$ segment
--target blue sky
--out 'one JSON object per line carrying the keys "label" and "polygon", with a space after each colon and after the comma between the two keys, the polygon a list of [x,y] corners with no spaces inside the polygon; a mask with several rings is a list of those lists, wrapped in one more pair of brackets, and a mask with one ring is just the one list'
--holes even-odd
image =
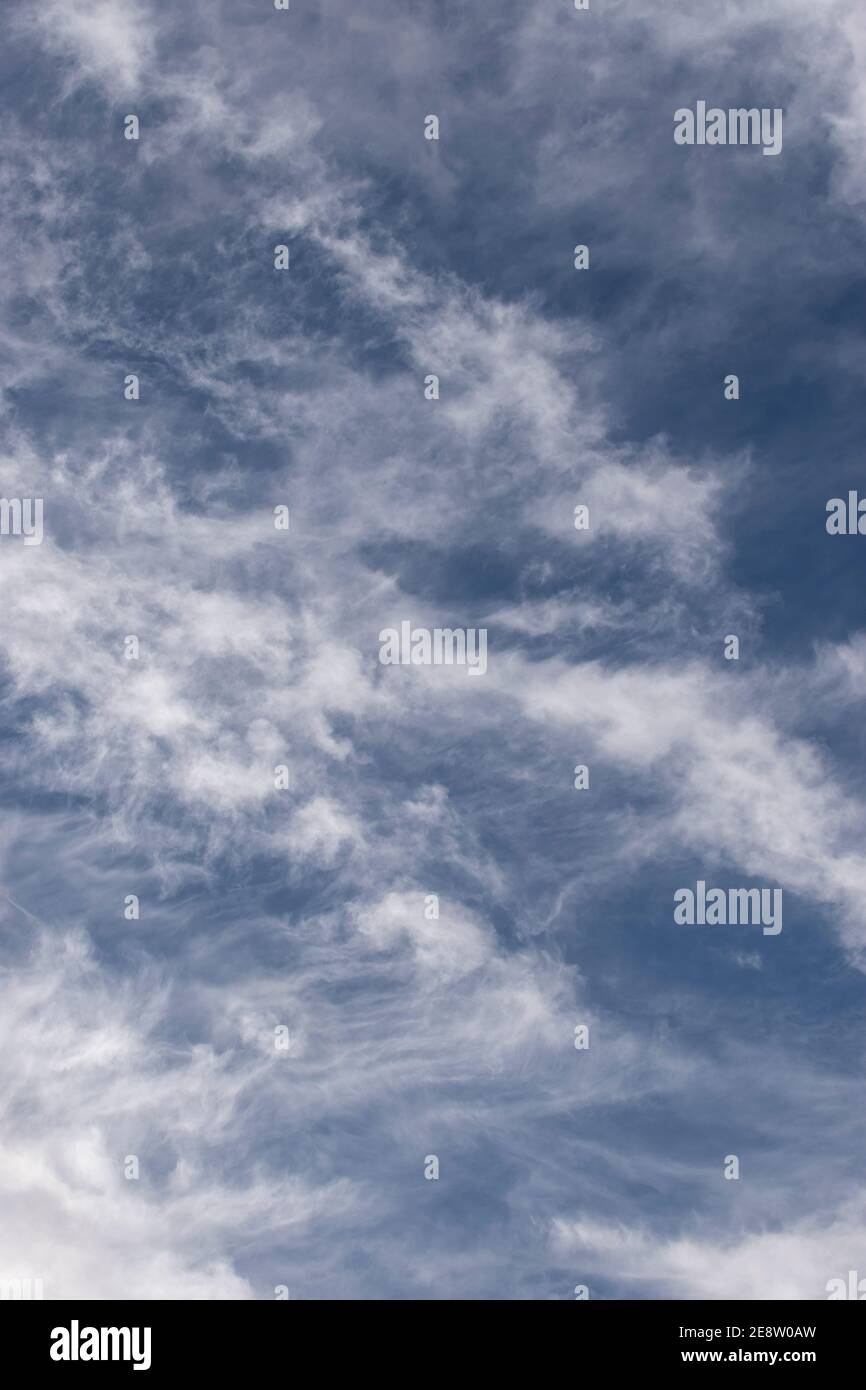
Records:
{"label": "blue sky", "polygon": [[[866,23],[854,0],[656,4],[646,0],[467,4],[256,0],[50,0],[8,7],[0,52],[1,496],[44,498],[43,544],[0,536],[0,925],[2,929],[0,1277],[42,1277],[47,1297],[261,1299],[286,1285],[292,1299],[570,1299],[580,1283],[596,1298],[824,1298],[828,1280],[866,1269],[863,1090],[866,930],[862,721],[866,688],[862,537],[828,537],[825,502],[866,484],[863,456]],[[674,110],[697,103],[783,108],[784,150],[674,145]],[[402,623],[488,629],[488,671],[380,665],[378,633]],[[784,930],[675,925],[674,892],[697,883],[784,890]],[[590,790],[573,790],[575,764],[590,766]],[[590,246],[590,270],[573,269],[575,244]],[[590,530],[573,529],[576,504],[590,507]],[[290,270],[274,270],[275,245],[290,247]],[[740,400],[723,399],[727,374],[740,376]],[[740,636],[740,661],[723,659],[729,633]],[[140,377],[140,400],[123,399],[127,374]]]}

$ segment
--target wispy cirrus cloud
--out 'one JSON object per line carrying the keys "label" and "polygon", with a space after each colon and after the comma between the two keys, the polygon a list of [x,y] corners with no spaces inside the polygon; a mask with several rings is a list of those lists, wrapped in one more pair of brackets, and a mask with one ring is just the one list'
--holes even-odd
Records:
{"label": "wispy cirrus cloud", "polygon": [[[279,13],[252,6],[97,3],[47,6],[11,27],[7,60],[31,63],[41,100],[10,105],[0,149],[2,495],[45,497],[44,543],[0,537],[2,748],[3,1129],[3,1274],[44,1277],[48,1296],[260,1298],[287,1284],[295,1297],[565,1298],[587,1270],[596,1296],[822,1297],[825,1280],[854,1266],[861,1236],[857,1107],[862,995],[862,817],[854,717],[863,681],[855,561],[823,536],[823,484],[810,469],[816,419],[840,489],[852,466],[860,368],[856,325],[829,323],[822,307],[856,271],[857,18],[848,4],[678,9],[620,3],[592,20],[556,5],[409,15],[391,3]],[[676,151],[669,128],[675,105],[718,95],[785,105],[784,159],[747,162],[748,151]],[[673,888],[711,876],[781,885],[788,896],[781,937],[672,925]],[[460,668],[380,666],[379,631],[400,623],[489,627],[489,672],[476,682]],[[725,1183],[722,1158],[743,1149],[743,1179]],[[725,372],[742,373],[742,401],[722,401]],[[591,243],[592,270],[574,272],[574,243]],[[422,139],[428,110],[443,118],[439,145]],[[721,655],[729,632],[742,637],[739,665]],[[141,140],[123,140],[123,116],[140,115]],[[290,245],[291,270],[274,271],[274,245]],[[575,764],[590,765],[591,790],[573,790]],[[123,399],[126,374],[139,376],[140,400]],[[590,530],[574,530],[575,505],[589,506]],[[385,53],[382,82],[358,77]]]}

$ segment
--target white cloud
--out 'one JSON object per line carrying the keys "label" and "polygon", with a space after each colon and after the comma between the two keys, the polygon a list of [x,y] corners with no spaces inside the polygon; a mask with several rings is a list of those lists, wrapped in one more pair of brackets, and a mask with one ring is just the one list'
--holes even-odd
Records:
{"label": "white cloud", "polygon": [[[100,968],[80,936],[38,933],[20,969],[4,978],[0,1044],[0,1110],[4,1132],[0,1187],[4,1231],[1,1278],[42,1278],[46,1297],[209,1299],[269,1296],[237,1274],[226,1252],[280,1231],[338,1219],[354,1205],[356,1193],[348,1180],[317,1188],[291,1174],[275,1181],[247,1173],[235,1188],[224,1181],[210,1155],[227,1145],[240,1148],[242,1099],[262,1087],[265,1063],[237,1048],[218,1053],[209,1045],[172,1045],[159,1033],[168,1005],[168,986],[146,977],[118,985]],[[123,1174],[130,1154],[139,1157],[139,1179],[127,1179]]]}
{"label": "white cloud", "polygon": [[724,1239],[686,1235],[666,1238],[644,1230],[586,1220],[556,1219],[551,1230],[551,1245],[557,1256],[573,1262],[577,1277],[595,1273],[616,1281],[622,1297],[664,1297],[676,1299],[746,1300],[816,1300],[828,1297],[827,1282],[840,1277],[847,1282],[848,1272],[861,1257],[866,1230],[862,1198],[857,1196],[819,1223],[807,1216],[781,1231],[757,1231]]}
{"label": "white cloud", "polygon": [[46,0],[31,13],[30,21],[39,26],[40,35],[47,49],[72,61],[75,81],[92,81],[98,83],[113,98],[136,93],[145,70],[152,59],[155,41],[153,12],[145,0],[77,0],[74,6],[62,0]]}

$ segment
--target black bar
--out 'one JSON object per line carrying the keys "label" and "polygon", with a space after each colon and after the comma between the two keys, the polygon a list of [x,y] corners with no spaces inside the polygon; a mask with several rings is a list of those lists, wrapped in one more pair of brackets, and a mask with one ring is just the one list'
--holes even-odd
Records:
{"label": "black bar", "polygon": [[[481,1366],[487,1356],[514,1374],[535,1364],[534,1379],[552,1373],[551,1357],[562,1358],[577,1372],[593,1364],[610,1372],[635,1369],[648,1374],[713,1366],[736,1373],[743,1368],[767,1371],[801,1365],[825,1377],[858,1367],[864,1327],[863,1313],[846,1302],[569,1301],[565,1308],[552,1300],[530,1310],[525,1303],[504,1315],[503,1303],[417,1303],[295,1302],[24,1302],[0,1304],[4,1371],[52,1373],[61,1377],[136,1374],[155,1380],[180,1374],[273,1374],[287,1381],[343,1367],[357,1376],[383,1364],[410,1381],[440,1371],[452,1377],[462,1363]],[[93,1349],[106,1359],[84,1359]],[[52,1348],[71,1359],[52,1359]],[[413,1345],[421,1352],[419,1364],[411,1352]]]}

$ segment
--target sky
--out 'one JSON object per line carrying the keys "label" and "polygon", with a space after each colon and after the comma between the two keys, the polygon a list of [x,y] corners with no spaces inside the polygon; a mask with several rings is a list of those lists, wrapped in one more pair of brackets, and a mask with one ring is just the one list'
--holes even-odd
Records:
{"label": "sky", "polygon": [[[568,0],[295,0],[282,12],[269,0],[18,0],[4,7],[0,67],[0,496],[44,501],[42,543],[0,534],[0,1279],[42,1279],[46,1298],[456,1300],[826,1298],[828,1281],[866,1272],[866,879],[864,537],[828,535],[826,502],[863,487],[866,270],[866,19],[857,0],[594,0],[581,12]],[[782,110],[783,149],[675,144],[675,111],[698,104]],[[403,624],[487,632],[487,667],[382,664],[380,633]],[[783,928],[677,923],[675,893],[707,888],[782,890]]]}

